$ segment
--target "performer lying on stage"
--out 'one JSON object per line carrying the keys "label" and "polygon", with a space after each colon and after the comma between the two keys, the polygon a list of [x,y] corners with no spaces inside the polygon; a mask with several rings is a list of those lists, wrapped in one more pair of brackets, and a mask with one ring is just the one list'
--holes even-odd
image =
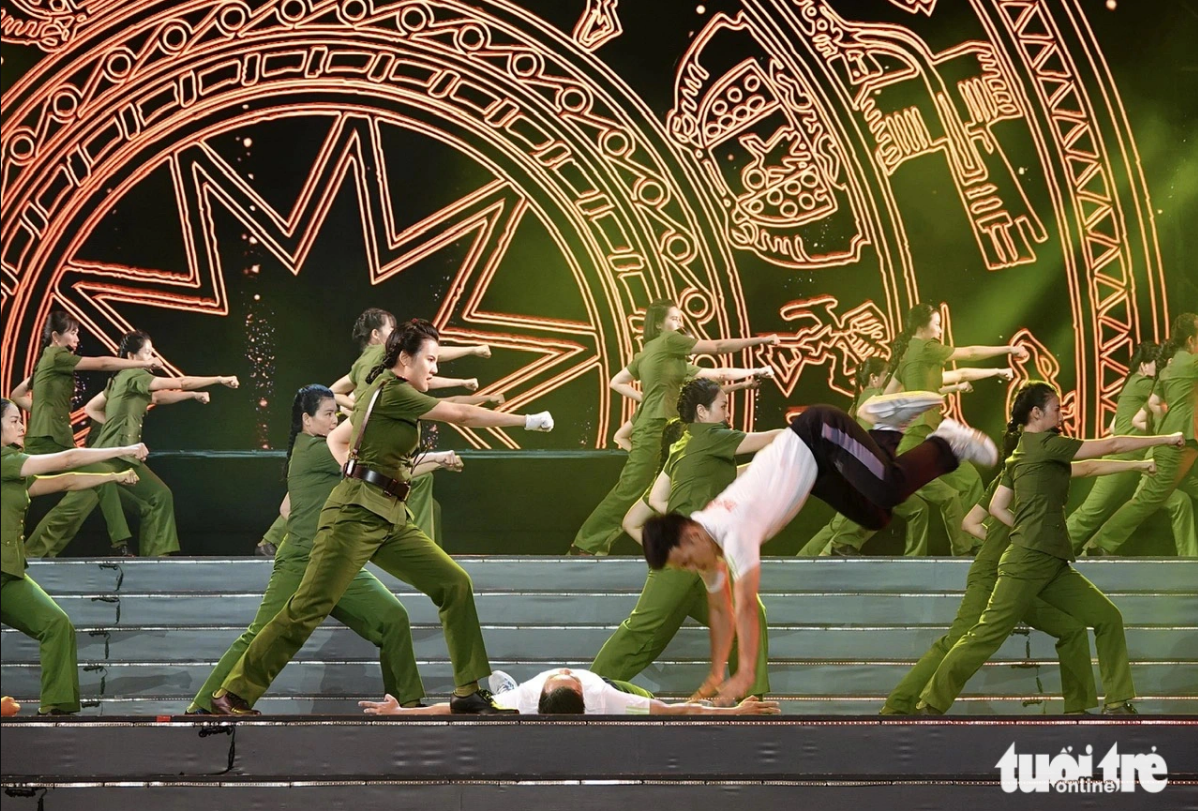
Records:
{"label": "performer lying on stage", "polygon": [[[780,713],[779,703],[750,697],[731,707],[717,707],[697,702],[668,703],[655,698],[650,692],[631,683],[605,679],[585,669],[560,668],[546,671],[520,684],[503,671],[495,671],[489,679],[496,705],[516,710],[521,714],[666,715],[700,714],[719,715],[775,715]],[[451,711],[449,703],[445,702],[425,707],[403,708],[395,698],[388,694],[383,701],[360,701],[359,705],[369,715],[449,715]]]}
{"label": "performer lying on stage", "polygon": [[[993,466],[999,460],[995,444],[981,433],[946,418],[927,439],[904,454],[893,454],[902,438],[898,431],[869,433],[840,408],[813,405],[792,421],[789,428],[757,455],[744,473],[706,507],[686,518],[674,512],[648,520],[642,531],[644,554],[651,569],[674,568],[700,572],[707,586],[712,644],[712,668],[697,697],[718,696],[718,703],[726,705],[747,692],[755,677],[760,631],[757,606],[760,571],[760,547],[785,527],[813,494],[864,528],[881,529],[889,523],[893,508],[925,484],[967,460]],[[862,406],[878,426],[902,428],[921,413],[942,403],[942,396],[929,392],[909,392],[875,398]],[[738,667],[734,677],[724,679],[733,638],[738,638]]]}

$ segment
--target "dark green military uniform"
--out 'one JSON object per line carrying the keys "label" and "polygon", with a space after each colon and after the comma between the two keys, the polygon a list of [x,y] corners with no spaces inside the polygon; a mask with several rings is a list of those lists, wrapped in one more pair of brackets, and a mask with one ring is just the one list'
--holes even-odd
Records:
{"label": "dark green military uniform", "polygon": [[[140,518],[139,551],[143,557],[163,556],[180,550],[173,506],[173,494],[167,485],[145,464],[132,458],[101,463],[93,467],[105,471],[119,471],[134,468],[139,480],[135,485],[120,487],[119,496],[125,506],[137,512]],[[146,369],[124,369],[111,379],[106,390],[106,421],[93,445],[97,448],[114,448],[141,442],[144,419],[152,399],[153,374]],[[43,554],[56,555],[77,532],[96,502],[90,490],[68,493],[38,526],[30,539],[30,549],[44,549]],[[68,523],[56,514],[63,510],[73,519]]]}
{"label": "dark green military uniform", "polygon": [[[961,637],[976,625],[988,603],[998,577],[998,562],[1010,544],[1010,528],[990,515],[984,522],[987,537],[967,574],[966,589],[956,616],[946,634],[938,638],[887,698],[881,714],[914,714],[920,694],[947,654]],[[1023,623],[1056,637],[1065,713],[1075,713],[1097,705],[1097,701],[1087,627],[1071,616],[1036,597],[1022,619]],[[1010,488],[1012,482],[1008,477],[996,478],[983,497],[983,504],[988,505],[1000,483]]]}
{"label": "dark green military uniform", "polygon": [[[346,478],[335,486],[322,510],[308,565],[294,594],[252,641],[222,686],[251,704],[258,700],[319,624],[333,611],[368,560],[429,596],[438,607],[457,686],[467,686],[491,673],[477,615],[471,580],[464,570],[436,545],[414,524],[404,502],[365,481]],[[408,480],[413,456],[419,447],[419,419],[440,402],[397,379],[391,371],[384,371],[356,402],[352,419],[355,428],[350,447],[357,443],[364,415],[375,392],[379,392],[358,449],[357,463],[386,477]]]}
{"label": "dark green military uniform", "polygon": [[[929,522],[929,505],[919,496],[914,494],[892,509],[892,514],[905,522],[905,556],[927,556]],[[859,551],[872,533],[851,521],[838,512],[830,522],[815,534],[798,552],[797,556],[819,556],[828,549],[833,538]],[[858,413],[861,405],[870,398],[882,394],[884,390],[878,387],[866,387],[857,396],[854,406],[854,413]],[[873,429],[872,425],[858,415],[857,422],[868,431]]]}
{"label": "dark green military uniform", "polygon": [[[48,454],[76,448],[71,428],[71,405],[75,387],[74,371],[81,359],[67,348],[50,345],[44,349],[32,377],[33,402],[24,449],[31,454]],[[132,536],[120,504],[119,487],[114,482],[92,489],[68,494],[52,513],[55,518],[42,522],[44,530],[37,543],[30,543],[27,551],[32,556],[57,555],[76,534],[78,527],[98,503],[114,547],[125,545]],[[75,472],[108,472],[111,468],[100,465],[79,468]]]}
{"label": "dark green military uniform", "polygon": [[[972,464],[962,463],[957,469],[934,480],[918,490],[916,495],[937,509],[942,515],[953,555],[969,554],[977,542],[962,529],[965,512],[980,500],[983,488],[979,474]],[[939,342],[912,337],[895,373],[895,377],[906,391],[939,391],[943,386],[943,370],[954,349]],[[896,453],[901,455],[923,442],[939,425],[943,418],[939,410],[933,409],[918,417],[905,431]],[[874,532],[846,522],[843,529],[832,537],[832,542],[859,549]],[[908,549],[927,549],[926,534],[923,540],[908,538]]]}
{"label": "dark green military uniform", "polygon": [[25,572],[24,529],[25,514],[30,501],[28,490],[35,478],[19,475],[28,455],[13,446],[0,448],[0,540],[2,544],[2,574],[0,580],[0,621],[39,641],[41,671],[40,711],[44,713],[53,710],[72,713],[81,710],[75,629],[67,615]]}
{"label": "dark green military uniform", "polygon": [[[189,711],[199,708],[211,711],[212,693],[219,689],[250,643],[298,589],[308,564],[322,509],[332,491],[341,480],[341,469],[328,449],[326,438],[301,433],[296,438],[288,470],[288,490],[292,512],[285,524],[286,540],[278,547],[271,578],[253,622],[225,653],[195,697]],[[380,664],[385,692],[396,697],[403,704],[419,700],[424,694],[415,659],[408,615],[401,603],[374,575],[362,569],[357,574],[331,612],[332,616],[380,649]]]}
{"label": "dark green military uniform", "polygon": [[[1133,498],[1122,505],[1093,537],[1093,544],[1115,554],[1136,528],[1150,515],[1166,503],[1171,494],[1178,490],[1198,500],[1198,445],[1195,422],[1198,418],[1198,357],[1181,349],[1159,374],[1157,393],[1169,408],[1157,429],[1160,435],[1182,432],[1187,442],[1183,448],[1156,446],[1150,451],[1158,469],[1155,476],[1142,477]],[[1192,527],[1188,533],[1178,535],[1175,524],[1175,541],[1179,555],[1191,557],[1198,556],[1198,540]]]}
{"label": "dark green military uniform", "polygon": [[971,676],[990,658],[1032,606],[1037,597],[1094,629],[1100,669],[1107,704],[1133,699],[1134,692],[1121,613],[1105,595],[1070,565],[1073,555],[1064,513],[1071,477],[1071,463],[1083,442],[1051,432],[1024,433],[1006,468],[1014,494],[1014,526],[1011,543],[998,562],[998,577],[992,595],[977,624],[962,636],[944,658],[921,694],[921,701],[938,710],[947,710]]}
{"label": "dark green military uniform", "polygon": [[692,368],[687,360],[698,340],[676,331],[668,331],[647,342],[642,351],[633,358],[626,368],[642,386],[642,400],[634,417],[634,425],[628,457],[616,485],[604,498],[579,529],[573,542],[575,548],[596,555],[606,555],[622,530],[622,521],[629,508],[637,501],[651,484],[658,471],[662,431],[669,420],[678,416],[677,404],[681,388]]}
{"label": "dark green military uniform", "polygon": [[[1130,471],[1123,473],[1098,477],[1084,502],[1069,516],[1067,526],[1076,554],[1120,507],[1131,500],[1143,478],[1139,472]],[[1155,383],[1155,379],[1133,372],[1127,380],[1117,402],[1113,434],[1119,436],[1140,436],[1144,434],[1132,424],[1133,417],[1147,404]],[[1196,535],[1192,499],[1183,492],[1175,489],[1163,504],[1170,516],[1174,535],[1180,553],[1186,546],[1185,539],[1194,539]],[[1149,453],[1146,449],[1109,457],[1122,460],[1143,460]],[[1198,554],[1198,550],[1190,550],[1189,555]]]}
{"label": "dark green military uniform", "polygon": [[[438,519],[438,506],[434,496],[434,481],[432,472],[411,478],[411,490],[408,495],[407,505],[414,522],[423,532],[440,545],[442,544],[441,529]],[[353,363],[348,376],[354,386],[353,395],[356,403],[370,385],[365,381],[371,370],[383,362],[385,354],[385,345],[375,344],[367,347]]]}
{"label": "dark green military uniform", "polygon": [[[595,673],[610,679],[626,681],[636,676],[660,656],[688,616],[705,625],[709,624],[709,605],[706,587],[698,573],[667,568],[650,571],[637,604],[632,613],[606,642],[590,668]],[[683,437],[672,448],[665,470],[672,482],[668,510],[687,515],[703,508],[736,478],[735,453],[747,434],[728,428],[724,423],[691,423]],[[755,681],[748,693],[761,696],[769,692],[767,623],[764,605],[758,600],[760,635]],[[730,668],[735,673],[737,657],[735,647],[730,656]]]}

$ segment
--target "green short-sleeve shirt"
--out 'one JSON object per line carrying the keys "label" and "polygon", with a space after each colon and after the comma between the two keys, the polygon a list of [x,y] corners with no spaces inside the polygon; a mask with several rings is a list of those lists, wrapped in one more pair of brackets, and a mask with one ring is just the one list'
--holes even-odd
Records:
{"label": "green short-sleeve shirt", "polygon": [[0,449],[0,541],[2,545],[2,570],[4,574],[20,578],[25,576],[24,528],[26,511],[30,503],[29,488],[35,477],[21,477],[20,472],[25,462],[29,457],[18,448],[10,445]]}
{"label": "green short-sleeve shirt", "polygon": [[[938,392],[943,385],[943,370],[954,350],[938,341],[928,340],[912,337],[909,342],[908,346],[896,370],[895,376],[906,391],[925,391]],[[905,433],[917,436],[927,436],[941,423],[942,416],[939,410],[933,409],[920,416],[910,425]]]}
{"label": "green short-sleeve shirt", "polygon": [[[411,479],[414,456],[419,448],[420,438],[419,418],[433,409],[441,401],[415,389],[389,370],[384,370],[357,400],[351,420],[354,426],[350,441],[351,449],[357,444],[363,418],[376,390],[381,390],[370,415],[357,457],[357,463],[387,477],[407,481]],[[337,485],[329,499],[329,506],[355,504],[363,507],[395,524],[402,524],[406,519],[405,504],[375,486],[356,479],[346,479]]]}
{"label": "green short-sleeve shirt", "polygon": [[[991,574],[996,570],[999,560],[1010,544],[1011,529],[990,514],[983,522],[986,529],[986,539],[976,555],[974,563],[970,569],[970,574]],[[980,505],[987,510],[999,486],[1005,486],[1012,489],[1012,482],[1005,469],[1003,474],[992,481],[983,496]]]}
{"label": "green short-sleeve shirt", "polygon": [[663,333],[647,343],[641,352],[631,360],[626,369],[642,384],[642,401],[639,408],[634,430],[660,430],[660,424],[677,416],[677,401],[683,384],[688,378],[688,371],[695,366],[687,361],[698,339],[675,331]]}
{"label": "green short-sleeve shirt", "polygon": [[81,359],[67,348],[52,345],[45,348],[36,366],[32,379],[33,402],[28,429],[29,437],[50,437],[59,447],[68,448],[74,446],[70,416],[75,387],[74,372]]}
{"label": "green short-sleeve shirt", "polygon": [[300,433],[296,438],[288,468],[287,484],[290,504],[290,511],[286,528],[286,543],[292,548],[310,550],[318,528],[320,513],[333,490],[342,479],[341,469],[328,449],[327,438]]}
{"label": "green short-sleeve shirt", "polygon": [[356,403],[363,393],[369,386],[366,379],[372,369],[382,363],[385,356],[385,347],[382,343],[366,347],[352,365],[348,376],[354,387],[353,394]]}
{"label": "green short-sleeve shirt", "polygon": [[1114,422],[1114,435],[1142,435],[1142,432],[1135,428],[1132,421],[1136,414],[1145,407],[1154,387],[1155,379],[1133,372],[1128,378],[1117,400]]}
{"label": "green short-sleeve shirt", "polygon": [[668,507],[669,511],[688,515],[705,507],[721,492],[736,479],[736,450],[746,437],[744,432],[732,429],[723,423],[690,423],[687,428],[686,440],[675,444],[665,470],[671,479],[671,491]]}
{"label": "green short-sleeve shirt", "polygon": [[1168,365],[1160,371],[1157,391],[1158,395],[1167,405],[1168,409],[1160,424],[1158,431],[1161,435],[1180,432],[1192,443],[1196,440],[1196,398],[1198,398],[1198,355],[1194,355],[1184,350],[1179,350]]}
{"label": "green short-sleeve shirt", "polygon": [[152,400],[151,386],[155,376],[147,369],[125,369],[116,374],[110,381],[106,390],[106,420],[93,447],[100,448],[113,448],[141,442],[144,419]]}
{"label": "green short-sleeve shirt", "polygon": [[1065,512],[1072,475],[1071,464],[1083,442],[1051,432],[1024,433],[1007,464],[1014,494],[1014,525],[1010,542],[1066,560],[1073,560],[1072,546],[1066,526]]}

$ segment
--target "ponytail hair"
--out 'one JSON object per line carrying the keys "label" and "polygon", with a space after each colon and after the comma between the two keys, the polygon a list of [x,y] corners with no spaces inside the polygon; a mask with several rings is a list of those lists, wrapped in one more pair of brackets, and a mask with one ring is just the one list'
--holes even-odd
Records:
{"label": "ponytail hair", "polygon": [[646,310],[643,331],[643,342],[647,343],[660,335],[662,331],[662,325],[670,309],[677,305],[672,300],[663,298],[652,301]]}
{"label": "ponytail hair", "polygon": [[[140,330],[135,330],[123,335],[117,351],[117,358],[126,359],[128,354],[135,354],[141,351],[147,341],[151,341],[151,337],[147,332]],[[106,388],[111,385],[116,376],[120,372],[114,372],[109,375],[109,380]]]}
{"label": "ponytail hair", "polygon": [[[1151,341],[1145,341],[1134,345],[1129,361],[1129,371],[1120,390],[1121,395],[1132,375],[1137,373],[1140,366],[1144,364],[1156,362],[1160,354],[1161,346]],[[1159,374],[1159,367],[1156,372]]]}
{"label": "ponytail hair", "polygon": [[79,328],[80,324],[76,318],[63,310],[54,310],[49,313],[43,327],[41,339],[41,348],[43,352],[52,342],[52,337],[54,333],[62,334],[70,330]]}
{"label": "ponytail hair", "polygon": [[1181,349],[1185,346],[1189,339],[1198,334],[1198,315],[1191,313],[1182,313],[1175,318],[1170,329],[1170,338],[1161,348],[1157,359],[1158,365],[1158,377],[1162,367]]}
{"label": "ponytail hair", "polygon": [[417,355],[426,340],[440,341],[439,331],[429,321],[422,319],[412,319],[393,331],[388,338],[384,358],[380,364],[371,369],[366,378],[367,384],[372,383],[384,371],[397,365],[401,352],[413,357]]}
{"label": "ponytail hair", "polygon": [[1059,398],[1059,391],[1050,383],[1039,380],[1029,380],[1020,385],[1015,395],[1011,409],[1010,419],[1007,424],[1003,444],[1003,453],[1004,459],[1010,456],[1018,445],[1022,430],[1031,418],[1031,413],[1034,408],[1044,409],[1053,397]]}
{"label": "ponytail hair", "polygon": [[672,418],[667,423],[663,430],[658,462],[657,471],[653,479],[664,470],[669,457],[672,446],[681,439],[686,430],[686,424],[681,418]]}
{"label": "ponytail hair", "polygon": [[903,330],[899,333],[891,347],[890,368],[884,383],[884,388],[894,376],[907,350],[910,341],[917,331],[930,323],[933,315],[938,311],[931,303],[920,303],[911,308],[908,312]]}
{"label": "ponytail hair", "polygon": [[295,395],[292,408],[290,432],[283,469],[283,477],[286,481],[295,440],[302,429],[302,418],[304,414],[314,417],[325,399],[335,399],[334,393],[328,387],[318,384],[312,384],[300,388]]}
{"label": "ponytail hair", "polygon": [[382,330],[387,324],[398,325],[397,320],[393,314],[380,308],[368,308],[358,318],[355,322],[352,331],[352,337],[359,345],[360,349],[365,349],[369,344],[371,334],[376,329]]}

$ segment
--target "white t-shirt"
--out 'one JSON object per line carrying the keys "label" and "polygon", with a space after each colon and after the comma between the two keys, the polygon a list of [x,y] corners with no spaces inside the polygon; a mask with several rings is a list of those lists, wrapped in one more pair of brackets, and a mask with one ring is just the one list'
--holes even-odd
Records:
{"label": "white t-shirt", "polygon": [[[818,475],[818,464],[807,445],[792,430],[785,430],[769,445],[757,454],[744,472],[706,507],[689,516],[706,530],[722,550],[729,571],[734,579],[760,565],[760,547],[784,528],[801,509],[809,495]],[[724,586],[718,572],[703,572],[703,577],[709,591],[717,591]]]}
{"label": "white t-shirt", "polygon": [[[601,677],[586,669],[570,669],[570,674],[581,681],[586,714],[609,715],[646,714],[650,712],[651,699],[623,692],[611,686]],[[538,714],[539,702],[545,681],[560,673],[561,669],[545,671],[511,689],[494,695],[495,702],[504,707],[517,710],[520,714],[533,715]]]}

